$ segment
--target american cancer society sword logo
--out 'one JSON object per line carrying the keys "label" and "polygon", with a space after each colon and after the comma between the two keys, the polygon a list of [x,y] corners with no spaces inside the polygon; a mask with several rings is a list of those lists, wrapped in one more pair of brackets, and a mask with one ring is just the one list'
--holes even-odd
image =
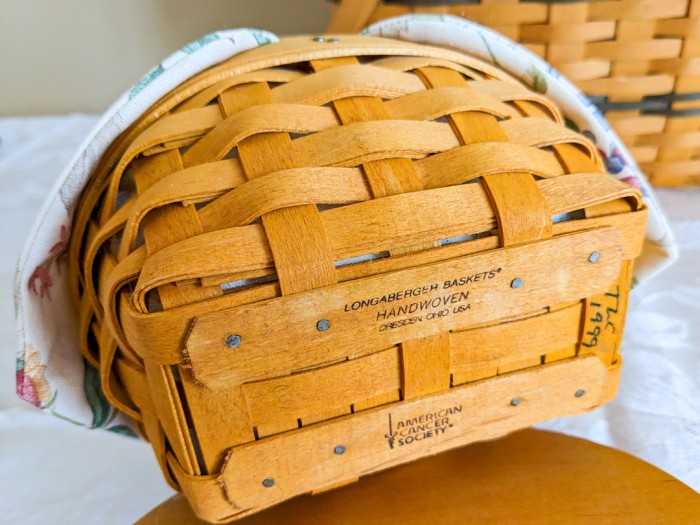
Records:
{"label": "american cancer society sword logo", "polygon": [[454,426],[454,415],[462,412],[462,405],[456,405],[447,408],[413,417],[393,421],[391,413],[388,416],[388,433],[384,436],[390,448],[400,447],[405,446],[425,440],[435,438],[444,434]]}

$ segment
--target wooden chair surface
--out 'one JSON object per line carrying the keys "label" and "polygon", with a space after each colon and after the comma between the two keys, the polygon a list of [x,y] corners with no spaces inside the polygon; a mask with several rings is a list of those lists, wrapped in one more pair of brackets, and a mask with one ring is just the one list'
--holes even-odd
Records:
{"label": "wooden chair surface", "polygon": [[[369,476],[355,484],[314,496],[301,496],[239,521],[238,525],[269,525],[279,523],[313,525],[388,524],[421,525],[426,523],[455,524],[597,524],[687,524],[700,522],[700,495],[667,473],[631,455],[584,440],[546,431],[527,429],[498,440],[474,444]],[[154,525],[205,524],[194,515],[185,497],[179,494],[159,505],[135,524]]]}

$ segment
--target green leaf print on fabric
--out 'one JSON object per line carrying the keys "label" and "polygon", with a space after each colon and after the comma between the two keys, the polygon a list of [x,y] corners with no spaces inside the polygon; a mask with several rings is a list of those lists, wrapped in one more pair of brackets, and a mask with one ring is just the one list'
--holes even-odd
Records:
{"label": "green leaf print on fabric", "polygon": [[566,127],[576,132],[580,133],[580,130],[578,126],[573,120],[566,116],[564,116],[564,119]]}
{"label": "green leaf print on fabric", "polygon": [[252,34],[256,41],[259,46],[266,45],[272,43],[272,40],[267,32],[258,30],[251,30]]}
{"label": "green leaf print on fabric", "polygon": [[159,65],[156,67],[137,82],[137,84],[133,86],[129,92],[129,100],[133,99],[139,93],[152,82],[162,74],[163,74],[165,70],[162,65]]}
{"label": "green leaf print on fabric", "polygon": [[532,89],[536,92],[542,94],[546,94],[548,88],[546,79],[543,73],[534,66],[532,66],[526,70],[531,80],[530,84]]}
{"label": "green leaf print on fabric", "polygon": [[479,32],[478,34],[491,58],[493,65],[505,71],[505,68],[502,67],[495,55],[489,43],[483,35]]}
{"label": "green leaf print on fabric", "polygon": [[119,434],[131,437],[137,438],[137,435],[132,429],[125,425],[119,424],[120,425],[115,425],[107,428],[106,430]]}
{"label": "green leaf print on fabric", "polygon": [[112,408],[105,396],[101,388],[99,371],[86,361],[84,361],[85,368],[84,377],[84,389],[87,401],[92,411],[93,417],[91,428],[102,428],[108,423],[111,417]]}
{"label": "green leaf print on fabric", "polygon": [[209,43],[220,39],[219,35],[215,33],[210,33],[188,44],[181,49],[181,51],[187,54],[191,54],[200,49]]}

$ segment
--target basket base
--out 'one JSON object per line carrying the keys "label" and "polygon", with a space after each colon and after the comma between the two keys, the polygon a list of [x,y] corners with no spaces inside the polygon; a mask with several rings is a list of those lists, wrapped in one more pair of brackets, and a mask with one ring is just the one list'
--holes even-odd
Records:
{"label": "basket base", "polygon": [[[236,522],[241,525],[296,524],[347,525],[361,523],[420,525],[427,523],[457,524],[482,523],[516,523],[524,525],[554,523],[617,523],[622,515],[626,524],[645,523],[685,524],[700,521],[700,495],[668,474],[628,454],[576,438],[545,431],[528,429],[498,440],[474,444],[366,477],[356,484],[315,496],[301,496]],[[138,521],[136,525],[174,525],[207,523],[197,518],[183,495],[179,494],[160,505]]]}

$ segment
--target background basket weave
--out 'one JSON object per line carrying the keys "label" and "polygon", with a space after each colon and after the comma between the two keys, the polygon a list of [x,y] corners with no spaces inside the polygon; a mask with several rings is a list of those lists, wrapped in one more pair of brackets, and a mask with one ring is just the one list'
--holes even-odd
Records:
{"label": "background basket weave", "polygon": [[450,14],[464,17],[490,27],[519,42],[546,60],[576,83],[602,110],[653,184],[661,186],[700,185],[700,0],[480,0],[460,2],[349,0],[342,3],[348,10],[337,10],[328,31],[358,31],[365,25],[389,17],[410,13]]}

